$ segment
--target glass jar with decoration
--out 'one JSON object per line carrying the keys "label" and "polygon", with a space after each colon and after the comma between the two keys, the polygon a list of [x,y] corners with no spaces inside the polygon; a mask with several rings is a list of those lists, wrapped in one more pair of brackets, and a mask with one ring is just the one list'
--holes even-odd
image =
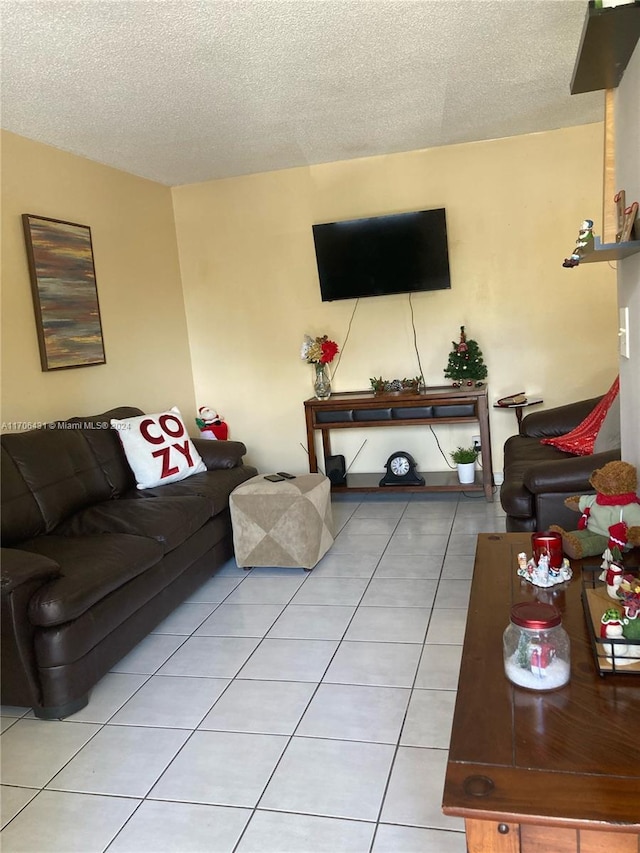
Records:
{"label": "glass jar with decoration", "polygon": [[511,609],[510,622],[503,634],[503,649],[505,674],[512,683],[518,686],[537,691],[553,690],[564,686],[570,679],[570,640],[562,625],[560,611],[553,605],[535,601],[525,601],[515,604]]}

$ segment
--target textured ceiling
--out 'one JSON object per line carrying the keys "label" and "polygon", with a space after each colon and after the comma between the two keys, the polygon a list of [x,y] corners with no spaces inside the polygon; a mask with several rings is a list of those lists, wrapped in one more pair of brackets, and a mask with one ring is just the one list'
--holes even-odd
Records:
{"label": "textured ceiling", "polygon": [[599,121],[604,117],[602,92],[570,96],[569,87],[587,7],[587,0],[230,0],[0,0],[2,64],[2,126],[13,132],[165,184],[176,185],[276,169],[516,135]]}

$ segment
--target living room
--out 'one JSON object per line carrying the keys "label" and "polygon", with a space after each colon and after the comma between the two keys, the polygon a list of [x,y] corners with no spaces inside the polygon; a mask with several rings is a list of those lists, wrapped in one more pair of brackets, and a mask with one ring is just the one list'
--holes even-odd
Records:
{"label": "living room", "polygon": [[[213,406],[227,419],[231,436],[247,442],[250,462],[258,467],[302,471],[306,466],[303,400],[311,394],[311,371],[298,357],[303,334],[328,334],[343,350],[333,382],[335,390],[364,390],[373,376],[402,377],[418,374],[411,315],[413,309],[418,352],[427,385],[441,385],[449,351],[463,324],[484,353],[491,400],[523,390],[549,407],[605,392],[620,368],[625,456],[636,463],[640,454],[632,428],[638,412],[637,353],[632,344],[630,359],[617,359],[618,303],[630,305],[630,335],[637,329],[637,256],[618,264],[596,263],[569,270],[562,268],[584,217],[593,217],[597,234],[602,216],[603,124],[595,123],[545,132],[170,187],[148,181],[8,132],[3,133],[3,422],[32,422],[93,413],[124,403],[154,411],[177,404],[192,425],[200,405]],[[452,282],[451,291],[388,297],[321,303],[311,229],[312,223],[432,207],[446,209]],[[25,212],[91,225],[106,363],[84,370],[41,372],[20,214]],[[418,438],[410,429],[363,435],[352,430],[337,449],[351,464],[365,437],[367,441],[352,470],[380,470],[389,453],[403,442],[425,470],[447,468],[433,439]],[[637,177],[633,102],[637,83],[637,54],[616,93],[619,183],[632,198]],[[499,478],[502,444],[516,428],[510,413],[491,411],[494,469]],[[469,438],[466,431],[444,426],[438,435],[445,453]]]}
{"label": "living room", "polygon": [[[2,130],[2,420],[7,431],[127,404],[153,413],[177,405],[194,432],[199,406],[214,406],[247,449],[246,461],[261,471],[307,471],[303,401],[312,394],[312,369],[299,358],[303,335],[329,335],[343,351],[333,364],[335,391],[364,390],[373,376],[410,377],[419,373],[416,346],[427,386],[444,384],[444,367],[461,325],[477,340],[487,365],[490,402],[517,390],[543,398],[543,409],[604,393],[620,373],[623,458],[640,466],[640,253],[623,261],[562,268],[584,218],[591,217],[600,233],[603,201],[604,120],[523,134],[181,184],[150,180],[21,135]],[[66,851],[81,838],[85,849],[132,851],[170,849],[176,837],[194,839],[179,850],[310,851],[312,838],[328,849],[404,853],[461,853],[465,846],[462,820],[441,815],[442,779],[477,532],[505,529],[499,502],[447,495],[425,502],[400,495],[383,500],[335,502],[336,534],[343,535],[318,571],[259,569],[246,574],[230,564],[149,637],[149,643],[103,679],[84,715],[54,723],[33,720],[27,709],[4,709],[7,741],[14,746],[6,785],[25,797],[8,803],[17,817],[6,833],[7,849]],[[446,208],[452,281],[449,291],[328,303],[321,302],[312,233],[313,223],[430,208]],[[90,225],[107,363],[75,370],[41,371],[21,216],[26,213]],[[222,750],[209,762],[246,758],[238,798],[198,799],[188,784],[201,770],[197,746],[223,733],[272,741],[292,735],[305,710],[306,717],[292,742],[332,740],[332,760],[356,754],[357,781],[337,772],[335,791],[321,790],[335,809],[279,803],[274,754]],[[406,682],[369,682],[335,675],[349,661],[334,659],[332,674],[310,700],[312,676],[269,676],[266,656],[236,663],[239,673],[205,670],[172,655],[190,643],[206,645],[205,666],[217,664],[209,650],[229,641],[254,648],[299,643],[298,672],[322,667],[308,655],[313,645],[337,643],[346,631],[345,655],[358,644],[378,663],[385,645],[407,654],[389,664],[387,678],[401,673]],[[449,424],[427,430],[343,430],[334,447],[356,471],[382,471],[390,452],[405,446],[425,469],[445,469],[449,451],[471,438],[469,428]],[[270,680],[301,686],[300,713],[288,728],[237,729],[261,710],[257,694],[244,693],[226,729],[210,682],[228,680],[237,688]],[[640,197],[638,102],[640,98],[640,52],[637,47],[615,96],[617,182],[630,199]],[[243,606],[273,620],[260,634],[222,636],[214,619]],[[393,716],[396,726],[391,737],[356,728],[354,695],[369,692],[371,708]],[[499,483],[504,441],[517,430],[515,414],[490,408],[494,474]],[[340,734],[323,734],[319,705],[341,693]],[[356,621],[314,636],[311,608]],[[618,306],[629,306],[630,359],[618,357]],[[304,789],[314,756],[306,752],[291,778],[291,800]],[[304,611],[309,617],[296,633],[271,623]],[[257,809],[249,790],[252,779],[272,788]],[[180,698],[184,707],[170,724],[161,715]],[[53,826],[47,846],[24,846]],[[258,586],[281,599],[250,598]],[[410,538],[422,540],[422,550],[401,550]],[[29,740],[29,727],[57,732]],[[283,813],[294,827],[284,846]],[[369,781],[378,798],[366,813]],[[410,753],[429,757],[409,768]],[[352,782],[344,803],[334,802]],[[52,746],[31,753],[33,742]]]}

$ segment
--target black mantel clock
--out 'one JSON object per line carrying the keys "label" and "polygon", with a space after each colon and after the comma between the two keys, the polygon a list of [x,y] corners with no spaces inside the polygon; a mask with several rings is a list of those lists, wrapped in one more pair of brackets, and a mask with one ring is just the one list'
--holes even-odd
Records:
{"label": "black mantel clock", "polygon": [[425,484],[424,478],[416,472],[416,463],[412,456],[407,452],[403,451],[397,451],[390,455],[386,463],[386,473],[378,484],[381,486],[393,486],[416,485],[421,486]]}

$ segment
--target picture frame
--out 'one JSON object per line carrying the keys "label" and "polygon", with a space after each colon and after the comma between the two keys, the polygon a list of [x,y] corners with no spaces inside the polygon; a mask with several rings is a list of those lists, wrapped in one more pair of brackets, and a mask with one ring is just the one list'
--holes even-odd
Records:
{"label": "picture frame", "polygon": [[49,371],[89,366],[106,363],[90,226],[29,214],[22,214],[42,371]]}

